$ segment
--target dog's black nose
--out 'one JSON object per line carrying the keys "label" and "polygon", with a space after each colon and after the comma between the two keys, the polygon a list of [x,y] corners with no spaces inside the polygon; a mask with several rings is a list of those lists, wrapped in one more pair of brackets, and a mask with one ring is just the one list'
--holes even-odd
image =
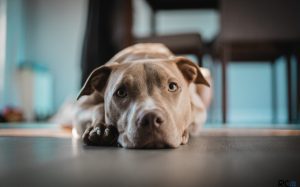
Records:
{"label": "dog's black nose", "polygon": [[143,114],[140,119],[139,119],[137,123],[138,127],[145,128],[150,127],[152,126],[157,127],[161,126],[164,122],[163,116],[157,112],[148,112],[144,114]]}

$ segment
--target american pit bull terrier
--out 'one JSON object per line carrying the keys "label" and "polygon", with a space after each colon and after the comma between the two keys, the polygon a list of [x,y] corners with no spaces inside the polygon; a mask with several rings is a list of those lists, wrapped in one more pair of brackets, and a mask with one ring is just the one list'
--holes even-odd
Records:
{"label": "american pit bull terrier", "polygon": [[97,68],[90,74],[79,94],[76,112],[74,133],[82,136],[84,142],[89,145],[114,145],[117,143],[123,147],[130,148],[161,148],[168,147],[175,148],[188,142],[189,134],[193,135],[197,135],[199,130],[206,120],[206,109],[211,99],[211,89],[209,89],[210,75],[208,70],[199,67],[188,59],[184,57],[177,57],[172,54],[167,47],[161,44],[150,44],[138,44],[128,47],[117,54],[108,62],[104,65]]}

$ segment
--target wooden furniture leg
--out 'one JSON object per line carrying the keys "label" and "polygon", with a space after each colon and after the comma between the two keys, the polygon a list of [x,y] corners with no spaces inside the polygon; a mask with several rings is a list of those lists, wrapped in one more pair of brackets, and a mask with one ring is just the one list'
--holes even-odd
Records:
{"label": "wooden furniture leg", "polygon": [[275,60],[271,62],[271,86],[272,94],[271,92],[272,98],[272,123],[277,123],[277,113],[278,115],[277,110],[277,82],[276,71],[276,67]]}
{"label": "wooden furniture leg", "polygon": [[198,65],[201,67],[203,67],[203,56],[200,54],[196,55],[196,56],[198,63]]}
{"label": "wooden furniture leg", "polygon": [[229,58],[229,52],[230,52],[228,48],[226,47],[224,47],[224,50],[222,56],[222,64],[221,62],[222,70],[222,123],[227,123],[227,90],[227,65]]}
{"label": "wooden furniture leg", "polygon": [[289,55],[286,55],[286,66],[287,82],[287,112],[288,110],[287,114],[288,118],[287,123],[292,123],[292,103],[291,105],[292,99],[291,82],[291,60]]}
{"label": "wooden furniture leg", "polygon": [[297,68],[297,99],[296,103],[297,101],[297,106],[296,106],[297,108],[296,113],[297,111],[296,116],[297,118],[296,119],[299,124],[300,120],[300,53],[298,53],[296,54]]}

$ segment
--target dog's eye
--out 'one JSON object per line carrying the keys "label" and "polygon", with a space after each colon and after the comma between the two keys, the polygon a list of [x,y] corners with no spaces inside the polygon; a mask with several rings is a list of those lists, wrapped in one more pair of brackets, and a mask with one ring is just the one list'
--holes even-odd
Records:
{"label": "dog's eye", "polygon": [[116,91],[115,95],[118,97],[123,98],[127,96],[127,90],[124,88],[120,88]]}
{"label": "dog's eye", "polygon": [[173,92],[177,91],[178,87],[178,86],[175,82],[171,82],[170,84],[169,82],[169,88],[167,89],[171,92]]}

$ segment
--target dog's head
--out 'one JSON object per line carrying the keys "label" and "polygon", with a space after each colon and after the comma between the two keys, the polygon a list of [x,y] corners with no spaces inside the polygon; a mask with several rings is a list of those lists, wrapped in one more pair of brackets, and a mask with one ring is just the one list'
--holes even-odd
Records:
{"label": "dog's head", "polygon": [[191,61],[183,57],[177,57],[169,60],[165,59],[150,59],[138,61],[122,63],[114,63],[102,66],[93,71],[87,80],[78,97],[84,95],[88,95],[96,91],[103,97],[105,109],[105,124],[116,126],[120,134],[118,141],[123,147],[134,148],[140,148],[144,147],[149,148],[176,147],[187,142],[188,138],[188,127],[192,121],[192,109],[189,92],[189,83],[209,85],[201,73],[198,67]]}

